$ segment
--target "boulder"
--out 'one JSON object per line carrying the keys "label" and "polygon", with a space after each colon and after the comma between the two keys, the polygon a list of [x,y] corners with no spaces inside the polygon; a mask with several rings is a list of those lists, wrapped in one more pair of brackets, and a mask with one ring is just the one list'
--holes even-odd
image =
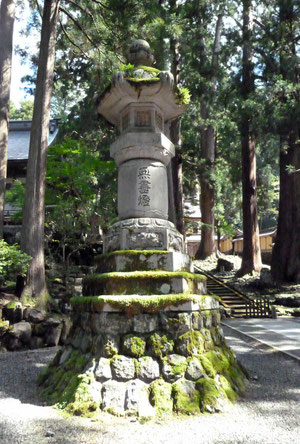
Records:
{"label": "boulder", "polygon": [[234,263],[227,259],[219,258],[217,264],[216,272],[229,271],[233,271],[234,269]]}
{"label": "boulder", "polygon": [[116,355],[113,359],[112,364],[112,373],[114,378],[118,380],[124,381],[126,380],[133,379],[135,376],[135,370],[134,359],[124,356],[120,355]]}
{"label": "boulder", "polygon": [[8,335],[19,340],[24,344],[28,344],[30,340],[32,331],[31,324],[25,321],[20,322],[12,325],[9,331],[6,335]]}
{"label": "boulder", "polygon": [[7,320],[12,324],[18,323],[18,322],[22,321],[23,315],[23,310],[21,302],[16,302],[12,301],[14,302],[10,302],[3,307],[2,312],[3,317]]}
{"label": "boulder", "polygon": [[23,319],[29,322],[36,324],[43,322],[46,318],[46,313],[45,311],[41,309],[37,309],[25,308],[23,315]]}

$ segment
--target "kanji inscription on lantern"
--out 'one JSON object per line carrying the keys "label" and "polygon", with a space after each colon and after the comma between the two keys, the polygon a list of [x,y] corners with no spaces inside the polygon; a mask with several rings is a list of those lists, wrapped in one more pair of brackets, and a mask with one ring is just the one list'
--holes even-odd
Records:
{"label": "kanji inscription on lantern", "polygon": [[151,180],[150,172],[149,168],[145,167],[140,167],[138,170],[138,206],[150,206],[150,200]]}
{"label": "kanji inscription on lantern", "polygon": [[149,111],[137,111],[136,114],[135,125],[138,127],[149,127],[151,124],[151,116]]}

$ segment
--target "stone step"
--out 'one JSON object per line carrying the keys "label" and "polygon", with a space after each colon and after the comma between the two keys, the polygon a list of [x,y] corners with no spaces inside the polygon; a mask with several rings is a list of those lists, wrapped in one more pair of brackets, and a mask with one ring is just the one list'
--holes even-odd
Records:
{"label": "stone step", "polygon": [[103,294],[104,295],[126,295],[137,294],[141,295],[158,294],[171,294],[188,293],[206,295],[206,278],[203,276],[185,272],[179,272],[145,271],[143,272],[132,272],[124,273],[120,272],[100,274],[90,275],[83,280],[83,295],[87,296]]}
{"label": "stone step", "polygon": [[117,251],[100,255],[95,257],[96,272],[101,273],[105,273],[117,271],[118,272],[143,271],[150,270],[173,271],[192,271],[192,261],[188,255],[178,252],[156,251],[147,250],[137,251]]}

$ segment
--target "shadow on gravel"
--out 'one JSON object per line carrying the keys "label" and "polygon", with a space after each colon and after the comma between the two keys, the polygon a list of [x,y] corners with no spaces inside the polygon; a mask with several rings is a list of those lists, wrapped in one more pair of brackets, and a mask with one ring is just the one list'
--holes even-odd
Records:
{"label": "shadow on gravel", "polygon": [[281,417],[288,416],[290,425],[299,426],[299,417],[295,416],[291,417],[291,412],[290,407],[293,403],[296,408],[300,406],[300,363],[293,359],[276,351],[266,348],[254,341],[245,341],[230,334],[226,335],[227,342],[234,350],[240,363],[247,369],[250,379],[250,383],[241,402],[247,406],[248,402],[254,403],[260,414],[266,418],[273,416]]}
{"label": "shadow on gravel", "polygon": [[59,347],[50,347],[52,348],[32,350],[19,352],[14,352],[0,353],[0,400],[6,398],[12,398],[17,399],[22,403],[26,403],[34,405],[44,405],[37,397],[37,389],[36,380],[38,375],[53,358],[59,349]]}

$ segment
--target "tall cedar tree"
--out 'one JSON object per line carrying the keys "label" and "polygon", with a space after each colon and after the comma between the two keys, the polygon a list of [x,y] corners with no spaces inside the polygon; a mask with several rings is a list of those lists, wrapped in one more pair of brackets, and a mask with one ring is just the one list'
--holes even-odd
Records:
{"label": "tall cedar tree", "polygon": [[41,37],[35,95],[27,171],[25,200],[23,212],[21,239],[21,249],[32,257],[26,280],[25,291],[27,296],[38,299],[42,302],[43,298],[47,293],[45,278],[44,249],[44,208],[45,190],[46,156],[48,144],[48,139],[50,112],[50,101],[52,89],[55,54],[56,26],[59,9],[60,0],[45,0],[42,21]]}
{"label": "tall cedar tree", "polygon": [[257,211],[257,195],[255,138],[253,127],[254,123],[252,112],[248,110],[245,102],[250,98],[254,91],[254,78],[252,54],[252,21],[251,16],[252,0],[243,0],[243,48],[242,71],[242,88],[243,106],[241,114],[241,134],[242,156],[242,181],[243,203],[243,245],[242,264],[238,274],[242,275],[256,271],[260,271],[262,266],[259,239],[259,235]]}
{"label": "tall cedar tree", "polygon": [[[171,122],[170,131],[170,138],[176,149],[175,155],[172,159],[168,167],[168,172],[171,176],[171,180],[169,180],[170,191],[169,200],[169,214],[170,218],[177,228],[180,233],[184,233],[183,202],[182,162],[182,158],[180,153],[181,143],[181,119],[180,117]],[[173,36],[170,36],[170,47],[171,67],[171,71],[173,75],[175,85],[178,85],[180,69],[179,64],[180,57],[179,48],[179,42],[177,38]],[[178,9],[177,0],[170,0],[169,3],[170,9],[170,13],[177,17],[178,13]]]}
{"label": "tall cedar tree", "polygon": [[15,0],[2,0],[0,8],[0,238],[4,237],[3,236],[4,210],[6,184],[7,166],[8,128],[9,112],[9,100],[10,94],[11,72],[12,50],[13,32],[15,13]]}
{"label": "tall cedar tree", "polygon": [[221,38],[223,26],[223,13],[219,13],[217,20],[215,30],[214,42],[211,60],[209,63],[207,49],[203,40],[201,47],[201,58],[211,67],[206,72],[206,79],[209,85],[206,87],[205,96],[201,98],[201,118],[203,123],[201,130],[201,146],[200,157],[203,161],[204,167],[200,179],[200,187],[201,191],[200,198],[201,220],[203,224],[201,228],[201,242],[198,250],[196,254],[197,258],[203,259],[216,252],[216,246],[214,236],[215,231],[214,229],[215,221],[214,216],[215,194],[215,187],[212,178],[215,168],[215,130],[213,125],[206,121],[211,118],[210,104],[206,102],[209,96],[211,104],[217,90],[218,57],[221,49]]}
{"label": "tall cedar tree", "polygon": [[[300,161],[299,130],[296,113],[291,113],[285,112],[284,122],[279,125],[280,147],[280,191],[279,214],[276,241],[273,251],[271,268],[272,276],[276,282],[288,281],[295,282],[300,282]],[[299,79],[299,72],[297,68],[297,58],[295,46],[296,38],[296,28],[297,24],[296,15],[296,2],[292,0],[278,0],[279,12],[280,73],[283,81],[290,84],[295,92]],[[282,101],[283,109],[288,99],[284,94],[278,99]]]}

